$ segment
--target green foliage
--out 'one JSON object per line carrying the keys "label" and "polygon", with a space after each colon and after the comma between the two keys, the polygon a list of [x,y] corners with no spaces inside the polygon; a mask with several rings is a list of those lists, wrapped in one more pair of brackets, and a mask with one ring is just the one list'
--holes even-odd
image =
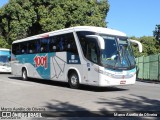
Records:
{"label": "green foliage", "polygon": [[8,4],[1,9],[2,13],[1,11],[0,15],[2,19],[0,20],[2,21],[0,25],[1,29],[1,35],[5,37],[4,38],[8,44],[11,44],[14,40],[19,39],[25,37],[29,36],[28,35],[27,30],[28,32],[28,27],[32,26],[32,22],[34,19],[35,14],[34,13],[30,3],[29,0],[26,0],[22,2],[21,0],[10,0]]}
{"label": "green foliage", "polygon": [[153,30],[153,35],[156,39],[160,41],[160,23],[159,25],[156,25],[154,32]]}
{"label": "green foliage", "polygon": [[105,18],[107,13],[109,9],[108,1],[106,0],[99,2],[96,1],[98,0],[10,0],[9,3],[4,6],[0,9],[0,35],[4,37],[0,40],[5,42],[10,45],[15,40],[42,33],[59,29],[66,28],[74,26],[83,25],[88,25],[105,27],[106,25]]}
{"label": "green foliage", "polygon": [[0,48],[9,48],[10,50],[11,47],[5,40],[1,35],[0,38]]}
{"label": "green foliage", "polygon": [[[15,40],[42,33],[59,29],[75,26],[87,25],[96,26],[106,27],[106,23],[105,21],[106,15],[109,10],[109,7],[108,0],[9,0],[9,3],[4,6],[0,9],[0,47],[4,47],[8,48],[10,47],[12,42]],[[145,37],[137,38],[133,37],[134,39],[138,39],[143,45],[143,53],[140,54],[135,46],[133,46],[134,51],[136,56],[139,56],[144,55],[144,56],[152,54],[160,53],[160,47],[158,41],[156,40],[152,37]]]}
{"label": "green foliage", "polygon": [[144,36],[139,38],[133,37],[130,38],[133,39],[137,40],[141,42],[143,47],[143,52],[141,53],[138,52],[138,46],[132,45],[134,46],[132,46],[134,51],[134,55],[137,57],[142,56],[148,56],[148,55],[160,53],[160,47],[159,43],[154,37],[148,36]]}

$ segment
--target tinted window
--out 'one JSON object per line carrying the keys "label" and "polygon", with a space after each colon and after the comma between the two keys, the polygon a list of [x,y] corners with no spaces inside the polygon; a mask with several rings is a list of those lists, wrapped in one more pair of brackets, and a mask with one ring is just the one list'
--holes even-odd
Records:
{"label": "tinted window", "polygon": [[80,42],[83,53],[86,58],[94,63],[97,63],[98,65],[99,61],[100,55],[99,57],[100,52],[97,41],[95,39],[86,37],[88,35],[93,35],[96,33],[92,32],[84,31],[79,31],[81,32],[77,32],[78,37]]}
{"label": "tinted window", "polygon": [[32,54],[33,53],[37,53],[37,51],[39,48],[39,44],[37,44],[37,40],[32,40],[34,41],[29,41],[28,44],[28,53]]}
{"label": "tinted window", "polygon": [[99,52],[97,40],[96,42],[95,39],[88,38],[86,42],[85,49],[85,57],[89,60],[95,63],[98,63],[99,59]]}
{"label": "tinted window", "polygon": [[21,43],[20,44],[20,54],[27,54],[28,52],[28,47],[27,42],[23,42]]}
{"label": "tinted window", "polygon": [[12,45],[12,53],[16,55],[19,54],[20,54],[20,48],[19,43],[16,43]]}
{"label": "tinted window", "polygon": [[40,39],[40,52],[43,53],[50,51],[49,50],[49,38],[42,38],[44,39]]}
{"label": "tinted window", "polygon": [[77,54],[78,54],[76,45],[73,33],[66,33],[68,34],[64,34],[51,37],[47,38],[37,39],[39,40],[33,40],[25,42],[22,42],[17,44],[17,43],[12,45],[12,50],[14,54],[28,54],[26,53],[31,54],[39,53],[52,52],[64,52],[62,51],[71,52]]}
{"label": "tinted window", "polygon": [[73,53],[78,54],[77,46],[75,42],[75,40],[73,34],[67,34],[66,37],[67,44],[65,44],[65,47],[68,52],[72,52]]}
{"label": "tinted window", "polygon": [[62,51],[71,52],[77,53],[77,49],[75,41],[73,34],[74,33],[66,33],[68,34],[59,35],[51,37],[50,40],[49,48],[51,52],[64,52]]}
{"label": "tinted window", "polygon": [[59,51],[58,41],[58,37],[56,36],[54,36],[50,38],[49,48],[50,52],[54,52]]}
{"label": "tinted window", "polygon": [[95,33],[94,32],[84,31],[81,31],[77,32],[77,35],[79,39],[83,53],[86,58],[86,48],[87,40],[86,35],[94,35]]}
{"label": "tinted window", "polygon": [[5,63],[9,62],[8,56],[0,56],[0,63],[3,62],[1,63]]}

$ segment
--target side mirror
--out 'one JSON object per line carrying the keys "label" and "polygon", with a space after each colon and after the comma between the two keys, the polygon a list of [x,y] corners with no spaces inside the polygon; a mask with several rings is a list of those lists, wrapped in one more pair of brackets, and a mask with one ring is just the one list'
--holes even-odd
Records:
{"label": "side mirror", "polygon": [[105,49],[105,44],[104,40],[101,36],[95,35],[86,35],[87,38],[91,38],[96,39],[97,42],[99,43],[100,49]]}
{"label": "side mirror", "polygon": [[134,43],[138,44],[139,52],[142,52],[142,45],[139,41],[130,39],[128,40],[132,43]]}

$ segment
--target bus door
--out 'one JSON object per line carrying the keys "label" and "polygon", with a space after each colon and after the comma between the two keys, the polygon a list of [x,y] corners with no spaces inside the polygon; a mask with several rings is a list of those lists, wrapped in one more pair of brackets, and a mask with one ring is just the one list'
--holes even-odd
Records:
{"label": "bus door", "polygon": [[99,53],[98,55],[99,51],[98,48],[97,41],[94,40],[96,39],[89,38],[89,40],[87,40],[86,45],[86,50],[85,54],[86,58],[90,61],[87,62],[87,74],[88,82],[91,84],[98,84],[98,77],[99,77],[96,71],[94,70],[98,68],[99,56],[98,57]]}

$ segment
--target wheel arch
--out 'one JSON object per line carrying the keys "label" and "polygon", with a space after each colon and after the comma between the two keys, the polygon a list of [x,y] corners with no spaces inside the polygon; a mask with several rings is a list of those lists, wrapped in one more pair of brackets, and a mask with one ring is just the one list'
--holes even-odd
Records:
{"label": "wheel arch", "polygon": [[78,69],[73,67],[71,67],[68,69],[67,76],[68,80],[69,78],[70,73],[75,72],[76,72],[79,78],[79,83],[81,83],[81,77],[80,73]]}

